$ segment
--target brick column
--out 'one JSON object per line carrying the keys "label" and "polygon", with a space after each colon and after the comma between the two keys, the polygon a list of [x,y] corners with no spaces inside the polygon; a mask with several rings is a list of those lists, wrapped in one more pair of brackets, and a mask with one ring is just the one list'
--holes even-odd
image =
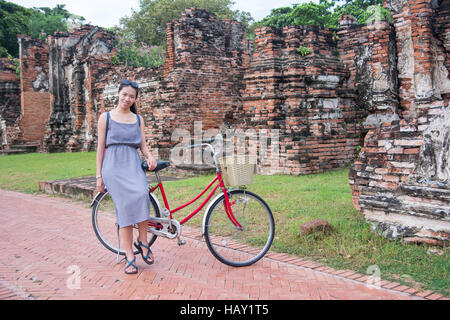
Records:
{"label": "brick column", "polygon": [[19,36],[20,68],[21,104],[21,117],[19,123],[20,133],[19,140],[26,142],[37,142],[42,143],[46,130],[46,126],[50,113],[50,108],[51,96],[49,90],[49,83],[48,74],[49,70],[48,57],[48,46],[46,42],[34,39],[28,36]]}
{"label": "brick column", "polygon": [[353,166],[350,175],[354,204],[377,231],[389,238],[402,238],[408,241],[441,244],[450,240],[450,224],[447,218],[450,213],[450,199],[448,195],[450,174],[448,167],[450,120],[447,95],[450,91],[448,76],[448,70],[443,69],[445,49],[440,40],[449,36],[444,28],[433,30],[432,22],[441,15],[437,2],[420,0],[409,1],[392,0],[387,2],[387,7],[392,10],[394,20],[399,90],[399,106],[398,111],[399,121],[387,122],[376,128],[371,128],[367,135],[359,157]]}

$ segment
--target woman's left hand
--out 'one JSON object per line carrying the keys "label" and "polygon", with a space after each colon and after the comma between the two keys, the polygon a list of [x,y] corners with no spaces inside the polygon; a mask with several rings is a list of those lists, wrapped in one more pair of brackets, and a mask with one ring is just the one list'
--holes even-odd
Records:
{"label": "woman's left hand", "polygon": [[148,157],[147,162],[149,169],[149,171],[153,171],[156,167],[157,165],[157,161],[153,158],[149,158]]}

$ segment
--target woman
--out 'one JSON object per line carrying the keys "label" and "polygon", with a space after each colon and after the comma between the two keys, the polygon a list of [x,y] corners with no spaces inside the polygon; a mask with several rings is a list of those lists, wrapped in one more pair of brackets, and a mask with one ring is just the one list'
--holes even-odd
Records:
{"label": "woman", "polygon": [[136,274],[137,270],[133,249],[133,225],[137,223],[139,232],[138,241],[134,245],[140,252],[145,262],[150,265],[155,261],[147,241],[147,230],[149,215],[149,206],[148,185],[145,173],[141,168],[141,160],[136,148],[140,148],[145,157],[151,171],[156,167],[157,163],[151,154],[145,142],[144,125],[142,117],[137,114],[135,104],[138,94],[138,87],[137,83],[124,79],[119,86],[119,99],[116,108],[109,112],[100,114],[98,125],[98,142],[96,163],[97,167],[97,192],[105,192],[105,186],[112,198],[116,209],[116,216],[119,227],[120,242],[124,246],[126,254],[126,265],[124,270],[125,274]]}

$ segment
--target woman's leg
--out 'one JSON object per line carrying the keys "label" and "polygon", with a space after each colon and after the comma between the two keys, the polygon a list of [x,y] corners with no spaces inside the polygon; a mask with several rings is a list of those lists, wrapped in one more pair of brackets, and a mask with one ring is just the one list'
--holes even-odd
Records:
{"label": "woman's leg", "polygon": [[[138,229],[139,233],[138,237],[141,242],[145,245],[148,246],[147,233],[148,233],[147,228],[148,230],[148,220],[138,223]],[[144,247],[141,247],[143,251],[143,255],[146,256],[148,251],[149,250]],[[151,252],[149,255],[149,257],[152,261],[154,258]]]}
{"label": "woman's leg", "polygon": [[[132,244],[133,240],[133,228],[132,226],[128,226],[119,229],[119,234],[120,240],[126,253],[126,259],[131,262],[134,258],[134,252]],[[133,271],[134,268],[130,265],[127,269],[127,271]]]}

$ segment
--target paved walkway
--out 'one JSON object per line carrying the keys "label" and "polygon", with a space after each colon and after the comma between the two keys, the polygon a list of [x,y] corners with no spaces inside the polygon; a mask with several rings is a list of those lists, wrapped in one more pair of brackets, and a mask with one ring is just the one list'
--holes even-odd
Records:
{"label": "paved walkway", "polygon": [[179,248],[175,240],[159,238],[152,247],[157,261],[149,267],[137,256],[138,275],[125,275],[123,271],[124,263],[116,264],[116,256],[104,248],[96,238],[91,225],[91,209],[86,205],[73,200],[43,195],[32,195],[0,190],[0,299],[186,299],[190,300],[219,299],[259,299],[270,300],[293,299],[411,299],[442,299],[441,295],[430,292],[419,292],[396,283],[382,281],[379,287],[371,287],[366,284],[368,276],[345,270],[335,270],[289,255],[271,253],[253,266],[242,268],[229,267],[217,261],[209,251],[196,230],[183,230],[187,244]]}

